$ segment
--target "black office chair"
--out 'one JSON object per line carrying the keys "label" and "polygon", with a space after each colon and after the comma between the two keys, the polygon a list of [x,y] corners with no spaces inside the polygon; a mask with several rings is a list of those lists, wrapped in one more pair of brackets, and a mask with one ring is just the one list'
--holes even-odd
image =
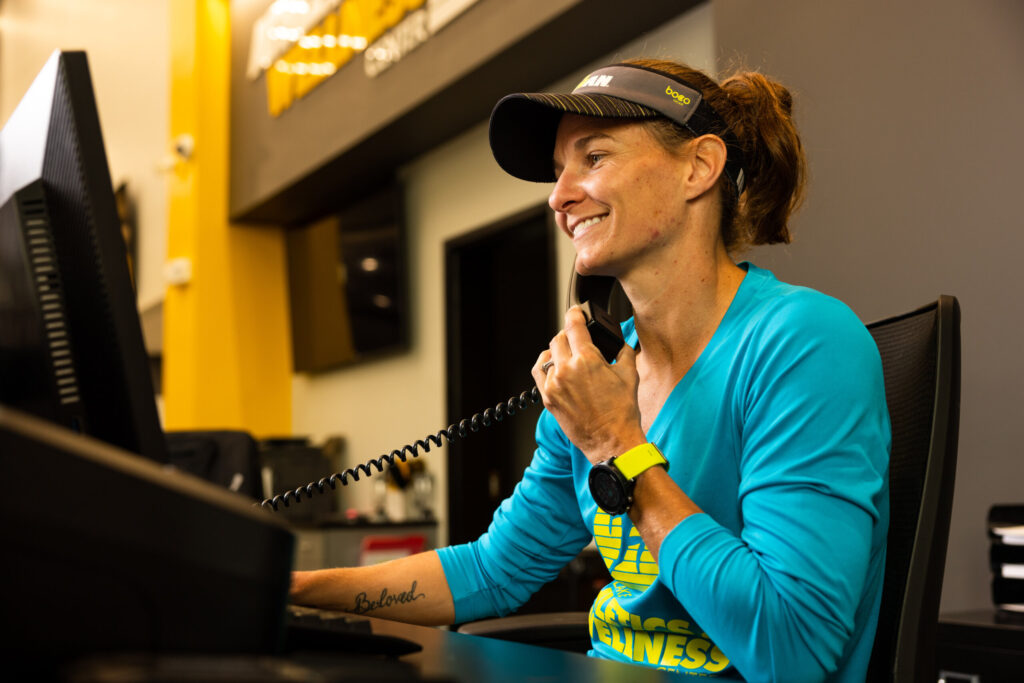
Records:
{"label": "black office chair", "polygon": [[170,431],[165,433],[168,453],[169,464],[177,468],[256,500],[264,498],[257,443],[249,433],[237,430],[200,430],[196,431]]}
{"label": "black office chair", "polygon": [[952,503],[958,440],[960,392],[960,308],[955,297],[941,295],[937,302],[906,314],[868,325],[882,356],[893,438],[890,472],[890,522],[883,593],[878,626],[868,674],[868,681],[932,682],[937,679],[935,641]]}
{"label": "black office chair", "polygon": [[[867,325],[880,351],[893,436],[890,466],[890,523],[880,616],[867,681],[899,683],[936,680],[935,639],[951,511],[958,438],[960,389],[960,310],[956,298],[942,295],[938,301],[911,312]],[[587,613],[521,615],[479,621],[460,626],[459,632],[578,651],[589,648]]]}

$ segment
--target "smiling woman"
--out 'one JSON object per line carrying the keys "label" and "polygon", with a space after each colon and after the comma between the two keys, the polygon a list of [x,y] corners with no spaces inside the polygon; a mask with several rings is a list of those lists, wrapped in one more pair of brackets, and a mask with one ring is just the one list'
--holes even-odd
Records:
{"label": "smiling woman", "polygon": [[869,333],[845,305],[819,293],[780,282],[769,272],[732,259],[743,246],[788,241],[787,219],[801,199],[804,159],[786,88],[759,74],[740,74],[718,84],[704,74],[675,63],[645,60],[608,66],[591,73],[569,94],[523,93],[506,96],[491,113],[490,140],[494,156],[505,171],[524,180],[555,183],[548,199],[559,227],[575,244],[578,272],[616,277],[633,306],[634,317],[622,324],[626,344],[610,365],[591,341],[578,307],[566,312],[565,326],[539,355],[532,371],[546,408],[538,423],[536,455],[515,492],[498,510],[487,533],[477,541],[396,562],[372,581],[356,572],[296,576],[296,596],[350,605],[352,593],[406,590],[413,580],[428,587],[425,599],[389,612],[396,619],[465,621],[513,611],[592,540],[596,543],[612,577],[591,608],[592,654],[687,673],[753,680],[864,680],[877,620],[888,515],[886,472],[890,434],[879,356]]}

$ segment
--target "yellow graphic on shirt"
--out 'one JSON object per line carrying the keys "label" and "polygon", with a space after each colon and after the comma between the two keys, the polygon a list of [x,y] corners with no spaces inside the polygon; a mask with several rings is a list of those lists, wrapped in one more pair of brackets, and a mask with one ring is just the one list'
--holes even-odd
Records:
{"label": "yellow graphic on shirt", "polygon": [[647,587],[651,585],[658,576],[658,567],[635,527],[631,525],[629,535],[623,540],[623,519],[620,515],[615,517],[599,511],[595,516],[593,530],[595,542],[613,579],[631,586]]}
{"label": "yellow graphic on shirt", "polygon": [[658,568],[637,530],[630,524],[628,534],[624,532],[623,518],[598,511],[595,517],[593,528],[595,542],[614,580],[598,594],[591,609],[589,620],[591,638],[610,647],[632,661],[670,670],[709,673],[720,672],[728,666],[729,660],[705,633],[694,630],[690,622],[683,619],[666,620],[656,616],[644,618],[625,609],[620,601],[638,596],[648,589],[658,576]]}

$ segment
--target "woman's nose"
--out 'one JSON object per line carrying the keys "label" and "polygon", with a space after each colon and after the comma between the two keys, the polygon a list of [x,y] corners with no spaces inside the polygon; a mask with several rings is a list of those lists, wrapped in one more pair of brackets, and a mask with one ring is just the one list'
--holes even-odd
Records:
{"label": "woman's nose", "polygon": [[578,178],[568,169],[564,169],[558,176],[554,186],[549,196],[548,202],[551,209],[557,212],[565,212],[575,203],[579,202],[582,197],[582,191],[578,182]]}

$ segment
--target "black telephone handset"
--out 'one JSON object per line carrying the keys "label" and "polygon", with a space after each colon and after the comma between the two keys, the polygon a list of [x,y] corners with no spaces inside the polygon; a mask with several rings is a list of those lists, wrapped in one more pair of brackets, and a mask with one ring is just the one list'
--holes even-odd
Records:
{"label": "black telephone handset", "polygon": [[[405,462],[409,456],[418,458],[420,449],[428,453],[432,445],[441,447],[444,439],[450,442],[468,435],[540,402],[541,395],[535,386],[507,400],[426,437],[368,462],[329,476],[260,502],[259,506],[277,511],[279,503],[289,508],[290,502],[301,502],[303,496],[310,497],[317,493],[323,493],[328,486],[333,491],[339,482],[347,486],[350,479],[358,481],[361,473],[370,476],[374,467],[379,472],[383,472],[385,464],[393,466],[396,459]],[[580,305],[592,340],[609,364],[616,358],[625,342],[618,322],[627,319],[632,313],[631,306],[616,278],[604,276],[582,276],[575,272],[575,263],[568,291],[567,306]]]}
{"label": "black telephone handset", "polygon": [[602,353],[606,361],[610,363],[616,358],[624,343],[620,322],[631,316],[631,306],[617,280],[608,276],[582,276],[577,273],[574,267],[567,295],[567,309],[574,305],[579,305],[583,313],[593,342]]}

